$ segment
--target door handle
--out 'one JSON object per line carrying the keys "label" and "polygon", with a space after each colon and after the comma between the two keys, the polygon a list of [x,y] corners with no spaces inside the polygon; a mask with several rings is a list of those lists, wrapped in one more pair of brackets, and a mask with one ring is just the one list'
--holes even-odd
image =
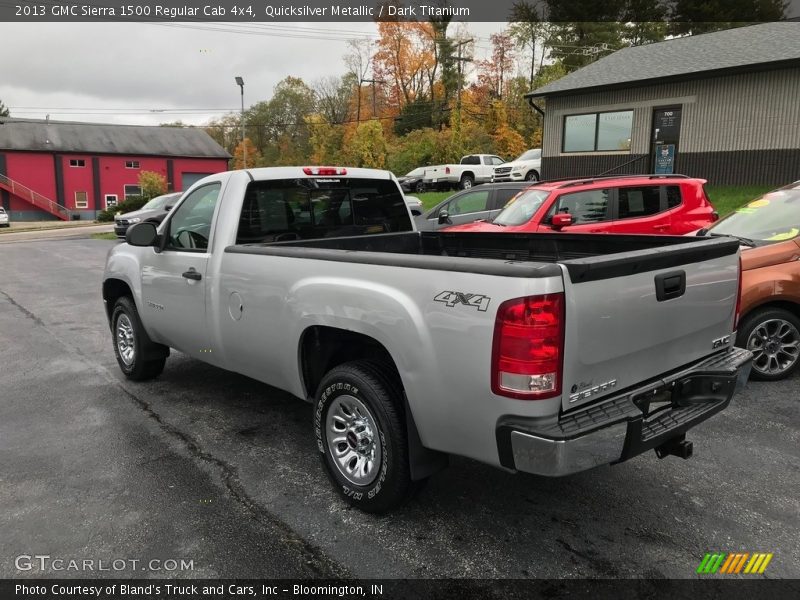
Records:
{"label": "door handle", "polygon": [[669,228],[669,225],[663,224],[661,225],[654,225],[653,228],[654,230],[663,231]]}
{"label": "door handle", "polygon": [[686,285],[686,275],[685,271],[681,270],[658,275],[654,278],[656,293],[656,298],[659,302],[679,297],[685,293]]}
{"label": "door handle", "polygon": [[191,268],[183,273],[182,272],[182,277],[191,280],[199,281],[202,279],[202,275],[193,268]]}

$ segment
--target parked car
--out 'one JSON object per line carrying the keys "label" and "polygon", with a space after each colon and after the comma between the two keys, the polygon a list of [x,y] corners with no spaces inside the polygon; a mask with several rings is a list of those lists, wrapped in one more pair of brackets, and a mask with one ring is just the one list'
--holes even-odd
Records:
{"label": "parked car", "polygon": [[476,188],[461,191],[443,200],[416,219],[416,225],[419,230],[434,230],[458,224],[470,223],[481,219],[488,220],[493,219],[512,198],[531,185],[527,182],[517,182],[519,183],[486,184]]}
{"label": "parked car", "polygon": [[9,216],[3,207],[0,207],[0,227],[9,227],[10,225],[9,220]]}
{"label": "parked car", "polygon": [[540,179],[541,167],[541,149],[532,149],[527,151],[513,161],[495,167],[493,179],[494,182],[513,181],[537,181]]}
{"label": "parked car", "polygon": [[646,175],[640,176],[607,177],[541,182],[530,187],[511,202],[490,222],[481,222],[455,227],[449,230],[494,232],[547,232],[665,234],[682,235],[710,225],[719,217],[706,195],[703,186],[706,180],[689,178],[682,175]]}
{"label": "parked car", "polygon": [[800,181],[791,185],[769,193],[734,212],[700,233],[715,236],[734,236],[740,239],[744,247],[741,257],[743,270],[740,311],[742,315],[735,344],[750,351],[754,354],[752,378],[764,380],[778,380],[789,376],[798,369],[800,354]]}
{"label": "parked car", "polygon": [[477,184],[491,182],[494,175],[494,168],[504,163],[503,159],[496,155],[478,154],[463,156],[459,164],[449,164],[426,167],[424,172],[423,183],[425,189],[468,189]]}
{"label": "parked car", "polygon": [[423,180],[425,168],[421,167],[413,170],[401,177],[397,178],[402,190],[405,192],[414,193],[421,193],[425,190]]}
{"label": "parked car", "polygon": [[412,216],[421,216],[424,210],[422,202],[418,197],[408,195],[404,195],[404,199],[412,215]]}
{"label": "parked car", "polygon": [[149,221],[155,223],[160,223],[181,195],[183,192],[176,192],[155,197],[146,203],[141,209],[123,214],[119,214],[115,216],[114,224],[114,231],[117,237],[124,238],[127,230],[131,225],[145,221]]}
{"label": "parked car", "polygon": [[[654,448],[659,456],[692,456],[687,430],[725,409],[748,375],[751,354],[727,342],[734,328],[739,272],[739,242],[730,238],[655,236],[601,236],[546,234],[511,236],[416,231],[395,179],[386,171],[336,167],[278,167],[226,172],[204,178],[189,189],[159,227],[150,222],[137,223],[108,255],[102,285],[113,350],[122,373],[132,380],[152,379],[162,373],[171,347],[197,359],[272,385],[312,404],[314,447],[336,491],[349,503],[368,512],[386,512],[408,500],[428,476],[445,466],[451,453],[510,470],[556,477],[626,460]],[[173,378],[165,387],[203,385],[189,379],[180,384]]]}

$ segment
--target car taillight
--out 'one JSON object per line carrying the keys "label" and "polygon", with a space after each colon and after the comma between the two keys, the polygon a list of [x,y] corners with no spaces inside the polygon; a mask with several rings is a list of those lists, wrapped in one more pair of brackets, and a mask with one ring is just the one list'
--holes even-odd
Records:
{"label": "car taillight", "polygon": [[741,255],[739,257],[737,296],[735,312],[735,316],[733,329],[735,332],[738,328],[739,321],[741,308],[742,290],[742,283],[743,275]]}
{"label": "car taillight", "polygon": [[557,293],[520,298],[507,301],[500,305],[496,319],[493,342],[491,376],[493,393],[514,398],[532,400],[550,398],[561,394],[564,333],[564,320],[565,306],[563,293]]}
{"label": "car taillight", "polygon": [[347,169],[339,167],[304,167],[303,171],[306,175],[321,176],[326,176],[347,175]]}
{"label": "car taillight", "polygon": [[446,167],[445,170],[445,174],[450,174],[450,172],[451,172],[449,167]]}

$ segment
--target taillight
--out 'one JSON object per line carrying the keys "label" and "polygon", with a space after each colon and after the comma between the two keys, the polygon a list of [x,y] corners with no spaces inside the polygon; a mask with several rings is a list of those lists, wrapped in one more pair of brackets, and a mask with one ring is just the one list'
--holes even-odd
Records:
{"label": "taillight", "polygon": [[514,398],[532,400],[550,398],[561,394],[564,333],[564,318],[565,306],[563,293],[557,293],[520,298],[507,301],[500,305],[496,319],[492,352],[491,385],[493,393]]}
{"label": "taillight", "polygon": [[738,273],[737,299],[736,301],[735,316],[733,329],[735,332],[738,328],[738,326],[740,315],[742,295],[742,283],[743,275],[741,255],[740,254],[738,264],[739,264]]}
{"label": "taillight", "polygon": [[445,170],[445,174],[450,174],[450,172],[451,172],[449,167],[446,167]]}
{"label": "taillight", "polygon": [[323,176],[327,176],[346,175],[347,173],[346,168],[336,167],[304,167],[303,171],[306,175]]}

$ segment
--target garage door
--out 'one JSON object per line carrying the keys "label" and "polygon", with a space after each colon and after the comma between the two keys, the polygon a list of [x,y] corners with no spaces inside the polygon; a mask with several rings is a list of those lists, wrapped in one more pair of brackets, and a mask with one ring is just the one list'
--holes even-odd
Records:
{"label": "garage door", "polygon": [[182,186],[181,190],[184,191],[188,189],[192,185],[201,179],[211,174],[212,173],[187,173],[182,173]]}

